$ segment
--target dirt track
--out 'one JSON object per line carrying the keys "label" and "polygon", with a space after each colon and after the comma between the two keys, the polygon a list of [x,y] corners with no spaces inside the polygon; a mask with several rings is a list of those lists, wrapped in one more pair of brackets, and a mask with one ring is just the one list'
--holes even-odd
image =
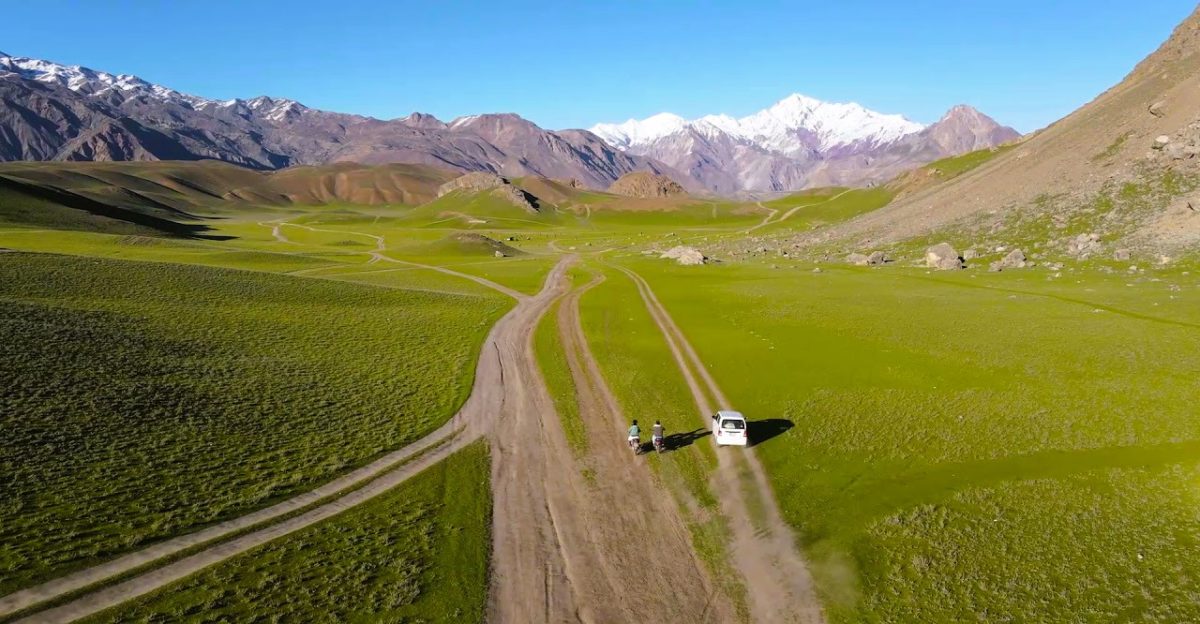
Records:
{"label": "dirt track", "polygon": [[[719,465],[713,485],[733,534],[732,561],[744,576],[753,622],[796,622],[817,623],[825,621],[810,574],[795,545],[791,529],[782,519],[764,470],[751,449],[719,449],[718,456]],[[718,409],[731,408],[730,404],[690,344],[643,278],[630,270],[618,267],[635,282],[644,302],[667,341],[672,354],[685,378],[702,417],[706,419]],[[747,497],[763,508],[763,518],[753,518]],[[748,483],[737,478],[743,463],[752,477]]]}
{"label": "dirt track", "polygon": [[[624,440],[624,416],[604,381],[584,337],[578,311],[579,297],[602,277],[564,297],[559,312],[560,335],[569,363],[588,440],[587,454],[578,463],[570,451],[551,400],[542,381],[529,384],[531,404],[504,417],[496,433],[502,452],[496,452],[496,572],[489,620],[496,622],[605,622],[634,621],[683,622],[730,621],[728,602],[717,597],[690,545],[690,537],[671,496],[655,482],[643,459],[633,457]],[[537,558],[561,564],[567,583],[558,583],[532,561]],[[538,576],[544,577],[560,594],[543,594]],[[552,538],[529,530],[534,525],[554,529]],[[530,352],[531,375],[540,375]],[[514,453],[509,444],[530,447]],[[593,477],[582,476],[585,465]],[[520,566],[510,568],[514,555]]]}

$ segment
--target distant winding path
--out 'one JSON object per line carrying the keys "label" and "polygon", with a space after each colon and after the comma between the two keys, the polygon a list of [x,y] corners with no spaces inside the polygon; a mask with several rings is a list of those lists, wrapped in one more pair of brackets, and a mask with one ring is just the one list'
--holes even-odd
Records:
{"label": "distant winding path", "polygon": [[748,234],[768,225],[778,224],[784,222],[800,210],[807,208],[811,208],[832,202],[848,193],[854,189],[847,189],[825,200],[810,204],[801,204],[790,209],[786,212],[777,220],[772,220],[779,210],[773,209],[767,209],[760,201],[756,203],[759,206],[772,212],[760,223],[745,230],[744,233]]}

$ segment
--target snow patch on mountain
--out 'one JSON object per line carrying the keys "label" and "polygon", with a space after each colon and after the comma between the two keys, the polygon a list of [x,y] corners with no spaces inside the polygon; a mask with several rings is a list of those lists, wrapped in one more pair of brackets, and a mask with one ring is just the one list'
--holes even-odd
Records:
{"label": "snow patch on mountain", "polygon": [[808,148],[824,152],[840,147],[854,145],[868,147],[891,143],[905,136],[919,132],[927,127],[902,116],[877,113],[854,103],[830,103],[794,93],[764,110],[742,118],[734,118],[728,115],[709,115],[689,121],[670,113],[661,113],[639,121],[631,119],[619,124],[597,124],[590,130],[618,148],[627,149],[645,146],[689,128],[708,138],[713,138],[722,133],[772,152],[795,156]]}

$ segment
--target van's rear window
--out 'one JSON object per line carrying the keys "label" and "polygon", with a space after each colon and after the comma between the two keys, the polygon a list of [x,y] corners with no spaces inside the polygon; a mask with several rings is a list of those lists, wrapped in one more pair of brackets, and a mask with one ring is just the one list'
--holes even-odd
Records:
{"label": "van's rear window", "polygon": [[745,428],[745,422],[741,420],[724,420],[721,424],[722,429],[740,430]]}

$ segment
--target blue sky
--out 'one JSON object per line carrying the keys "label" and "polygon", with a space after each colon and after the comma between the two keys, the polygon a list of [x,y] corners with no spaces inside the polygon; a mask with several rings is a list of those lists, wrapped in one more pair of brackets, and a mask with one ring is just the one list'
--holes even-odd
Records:
{"label": "blue sky", "polygon": [[392,119],[419,109],[445,119],[478,112],[516,112],[548,128],[579,127],[670,111],[689,117],[722,112],[738,116],[759,110],[795,91],[831,101],[855,101],[874,109],[930,123],[955,103],[968,103],[1023,131],[1035,130],[1070,112],[1119,80],[1195,8],[1194,0],[1010,0],[1001,3],[937,0],[679,2],[664,0],[475,3],[293,0],[288,2],[5,1],[0,4],[0,51],[139,76],[183,91],[217,99],[265,94],[292,98],[314,107]]}

